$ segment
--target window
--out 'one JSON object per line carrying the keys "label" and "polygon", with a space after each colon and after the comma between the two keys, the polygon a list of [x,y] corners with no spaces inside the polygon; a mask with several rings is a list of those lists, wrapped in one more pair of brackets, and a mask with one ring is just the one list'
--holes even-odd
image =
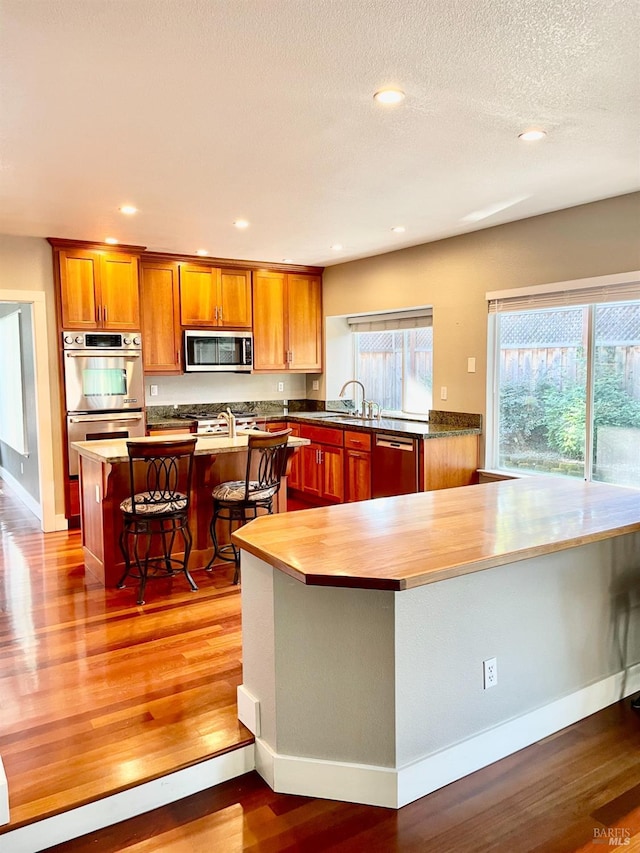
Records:
{"label": "window", "polygon": [[426,415],[432,405],[432,381],[433,339],[430,309],[419,309],[415,311],[382,315],[353,317],[347,319],[354,334],[355,374],[365,387],[368,399],[378,402],[385,413]]}
{"label": "window", "polygon": [[527,307],[519,299],[490,303],[490,338],[494,341],[493,354],[494,394],[488,465],[509,471],[551,474],[640,487],[640,298],[614,302],[616,296],[640,296],[632,287],[623,295],[619,288],[601,289],[596,292],[572,291],[563,295],[563,302],[570,303],[581,300],[583,304],[548,305],[556,299],[550,294],[528,300]]}

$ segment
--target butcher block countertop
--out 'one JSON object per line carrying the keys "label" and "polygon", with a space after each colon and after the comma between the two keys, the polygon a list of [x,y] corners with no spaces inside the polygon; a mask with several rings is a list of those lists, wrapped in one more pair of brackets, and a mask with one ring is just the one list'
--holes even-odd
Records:
{"label": "butcher block countertop", "polygon": [[433,491],[305,510],[255,519],[234,533],[233,539],[241,548],[305,584],[398,591],[640,530],[640,490],[554,477],[531,477],[527,478]]}
{"label": "butcher block countertop", "polygon": [[[127,441],[138,443],[158,442],[164,440],[189,438],[188,434],[171,436],[164,435],[161,439],[152,436],[143,438],[129,439],[105,439],[94,441],[75,442],[71,445],[80,455],[98,462],[113,464],[128,461]],[[194,455],[212,455],[226,453],[236,453],[246,451],[248,444],[248,435],[273,435],[271,433],[254,430],[249,431],[238,431],[237,437],[233,438],[226,436],[199,436],[196,443]],[[308,439],[289,436],[288,447],[297,447],[311,443]]]}

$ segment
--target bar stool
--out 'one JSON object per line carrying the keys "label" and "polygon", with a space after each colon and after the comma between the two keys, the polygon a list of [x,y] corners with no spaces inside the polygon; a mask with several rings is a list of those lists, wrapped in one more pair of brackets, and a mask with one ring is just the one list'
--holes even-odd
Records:
{"label": "bar stool", "polygon": [[211,572],[216,556],[222,560],[235,563],[234,584],[238,584],[240,573],[240,552],[233,543],[219,545],[215,524],[220,520],[228,523],[229,539],[234,529],[257,517],[259,508],[265,509],[271,515],[273,511],[273,501],[279,490],[289,454],[287,450],[287,443],[291,429],[267,435],[249,435],[245,480],[229,481],[217,485],[212,491],[213,509],[210,532],[214,547],[214,554],[205,569]]}
{"label": "bar stool", "polygon": [[[123,516],[123,528],[120,538],[120,546],[125,562],[125,571],[117,586],[122,589],[128,576],[139,580],[137,605],[144,605],[144,593],[150,570],[152,577],[170,577],[180,572],[184,574],[193,592],[198,589],[187,568],[192,542],[188,521],[194,449],[197,438],[171,439],[150,442],[128,442],[130,494],[120,505]],[[182,557],[172,556],[176,533],[181,533],[184,549]],[[141,550],[139,541],[141,536],[145,541]]]}

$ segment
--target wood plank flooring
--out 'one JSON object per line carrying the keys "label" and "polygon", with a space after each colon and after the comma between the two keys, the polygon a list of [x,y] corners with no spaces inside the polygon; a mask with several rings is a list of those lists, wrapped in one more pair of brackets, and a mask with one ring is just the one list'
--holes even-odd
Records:
{"label": "wood plank flooring", "polygon": [[[134,783],[138,774],[150,778],[211,755],[222,743],[248,743],[252,737],[236,720],[235,689],[241,678],[239,593],[230,583],[230,568],[214,578],[198,573],[199,593],[189,593],[183,578],[150,585],[147,606],[136,608],[133,590],[106,591],[84,580],[78,531],[42,535],[35,519],[4,491],[0,480],[0,749],[9,781],[13,823],[2,831]],[[608,845],[607,832],[627,850],[640,850],[640,717],[624,700],[554,735],[397,811],[273,793],[254,772],[147,814],[50,849],[56,853],[158,853],[229,853],[233,851],[384,851],[456,853],[595,853]]]}
{"label": "wood plank flooring", "polygon": [[9,784],[11,821],[1,832],[174,771],[242,744],[253,742],[253,735],[237,721],[236,689],[241,680],[240,594],[231,583],[232,569],[226,566],[218,573],[195,572],[199,592],[191,592],[183,576],[149,583],[145,607],[136,607],[134,588],[106,590],[92,580],[85,579],[78,531],[42,535],[36,519],[5,491],[0,480],[0,752]]}
{"label": "wood plank flooring", "polygon": [[397,810],[274,794],[254,772],[135,819],[51,849],[49,853],[157,853],[231,853],[238,850],[277,853],[283,851],[355,853],[362,851],[418,853],[596,853],[609,845],[606,833],[620,837],[623,849],[640,851],[640,716],[622,701],[522,751]]}

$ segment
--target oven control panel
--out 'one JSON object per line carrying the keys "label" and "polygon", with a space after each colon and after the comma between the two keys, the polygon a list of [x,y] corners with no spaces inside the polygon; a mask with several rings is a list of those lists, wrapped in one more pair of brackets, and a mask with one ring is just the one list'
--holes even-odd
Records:
{"label": "oven control panel", "polygon": [[139,350],[141,346],[141,332],[88,332],[64,331],[62,334],[64,350],[96,350],[105,349],[126,351],[131,350]]}

